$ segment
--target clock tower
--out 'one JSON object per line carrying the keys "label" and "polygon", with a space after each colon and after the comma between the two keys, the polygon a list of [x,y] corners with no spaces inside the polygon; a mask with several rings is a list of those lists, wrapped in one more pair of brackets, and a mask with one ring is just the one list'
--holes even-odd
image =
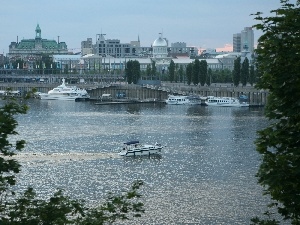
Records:
{"label": "clock tower", "polygon": [[35,30],[36,34],[36,38],[35,36],[36,39],[41,39],[41,30],[39,25],[38,23]]}

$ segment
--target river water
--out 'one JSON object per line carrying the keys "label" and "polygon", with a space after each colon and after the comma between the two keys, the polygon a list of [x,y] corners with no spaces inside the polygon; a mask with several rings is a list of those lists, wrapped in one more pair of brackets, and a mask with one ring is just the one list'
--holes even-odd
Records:
{"label": "river water", "polygon": [[[269,121],[263,116],[263,108],[229,108],[207,107],[198,105],[186,106],[158,104],[96,105],[92,102],[45,101],[34,99],[28,102],[30,109],[26,115],[18,115],[18,138],[27,140],[26,148],[18,157],[22,165],[22,171],[18,176],[18,188],[22,189],[28,186],[34,187],[40,196],[49,196],[58,188],[63,188],[68,195],[86,200],[88,204],[95,205],[103,200],[109,191],[116,192],[127,190],[134,180],[141,179],[145,183],[141,190],[146,211],[142,218],[127,222],[127,224],[250,224],[250,218],[265,212],[268,199],[262,196],[262,188],[258,185],[255,177],[259,164],[260,157],[255,150],[256,131],[265,127]],[[133,139],[149,144],[158,142],[166,146],[162,152],[161,157],[123,158],[117,155],[117,150],[124,142]]]}

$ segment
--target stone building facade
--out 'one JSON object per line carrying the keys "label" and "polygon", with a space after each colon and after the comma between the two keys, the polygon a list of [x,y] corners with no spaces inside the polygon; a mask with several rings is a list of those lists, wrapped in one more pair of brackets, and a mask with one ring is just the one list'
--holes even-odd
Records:
{"label": "stone building facade", "polygon": [[38,23],[35,30],[36,35],[34,39],[22,39],[19,43],[18,39],[17,42],[12,42],[9,46],[9,51],[8,56],[11,61],[13,60],[20,59],[26,60],[31,59],[35,60],[42,56],[42,54],[54,55],[55,54],[66,54],[68,53],[68,49],[66,43],[53,40],[43,39],[41,33],[41,29]]}

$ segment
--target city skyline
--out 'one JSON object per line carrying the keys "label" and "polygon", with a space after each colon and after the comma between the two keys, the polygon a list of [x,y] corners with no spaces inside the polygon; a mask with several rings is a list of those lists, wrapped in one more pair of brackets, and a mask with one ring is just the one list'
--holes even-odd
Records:
{"label": "city skyline", "polygon": [[[6,7],[1,7],[0,12],[1,16],[0,25],[3,29],[0,33],[0,52],[7,54],[10,42],[25,39],[33,39],[35,35],[35,28],[38,23],[42,31],[41,38],[58,40],[66,42],[69,51],[79,52],[81,41],[92,38],[94,44],[97,33],[105,33],[107,39],[119,39],[123,43],[137,40],[139,35],[141,46],[150,46],[158,37],[160,32],[169,41],[169,45],[176,42],[186,42],[188,46],[195,46],[201,49],[213,48],[219,50],[226,47],[232,48],[233,34],[241,32],[246,27],[251,26],[258,22],[249,14],[261,11],[267,16],[271,10],[280,8],[280,1],[258,0],[226,0],[221,2],[217,0],[191,0],[187,2],[176,0],[155,1],[137,0],[126,1],[118,0],[113,2],[106,0],[98,1],[92,0],[87,3],[67,0],[63,1],[43,1],[37,2],[33,0],[24,1],[11,0],[2,5]],[[261,34],[254,29],[255,43]]]}

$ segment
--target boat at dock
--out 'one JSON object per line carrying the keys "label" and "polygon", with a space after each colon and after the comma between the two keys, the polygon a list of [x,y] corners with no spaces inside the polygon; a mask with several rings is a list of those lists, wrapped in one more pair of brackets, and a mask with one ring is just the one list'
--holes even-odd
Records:
{"label": "boat at dock", "polygon": [[174,105],[201,105],[203,100],[201,96],[193,95],[188,96],[186,95],[169,95],[167,100],[166,101],[167,104]]}
{"label": "boat at dock", "polygon": [[146,144],[140,144],[139,141],[129,141],[124,143],[124,147],[122,149],[118,154],[121,156],[148,156],[152,155],[159,154],[163,148],[164,147],[160,144],[156,143],[154,145]]}
{"label": "boat at dock", "polygon": [[90,99],[90,97],[86,90],[84,89],[79,88],[75,86],[66,86],[64,77],[62,80],[62,84],[55,88],[54,88],[46,93],[40,93],[39,95],[40,99],[45,100],[62,100],[75,101],[86,100]]}
{"label": "boat at dock", "polygon": [[19,97],[21,96],[21,92],[19,91],[2,90],[0,90],[0,96],[11,97]]}
{"label": "boat at dock", "polygon": [[249,107],[249,103],[247,102],[243,102],[239,101],[239,99],[232,97],[220,97],[208,96],[206,100],[205,101],[205,105],[210,106],[227,107]]}
{"label": "boat at dock", "polygon": [[181,105],[190,104],[191,102],[189,98],[189,96],[181,96],[169,95],[167,100],[166,101],[167,104],[174,105]]}

